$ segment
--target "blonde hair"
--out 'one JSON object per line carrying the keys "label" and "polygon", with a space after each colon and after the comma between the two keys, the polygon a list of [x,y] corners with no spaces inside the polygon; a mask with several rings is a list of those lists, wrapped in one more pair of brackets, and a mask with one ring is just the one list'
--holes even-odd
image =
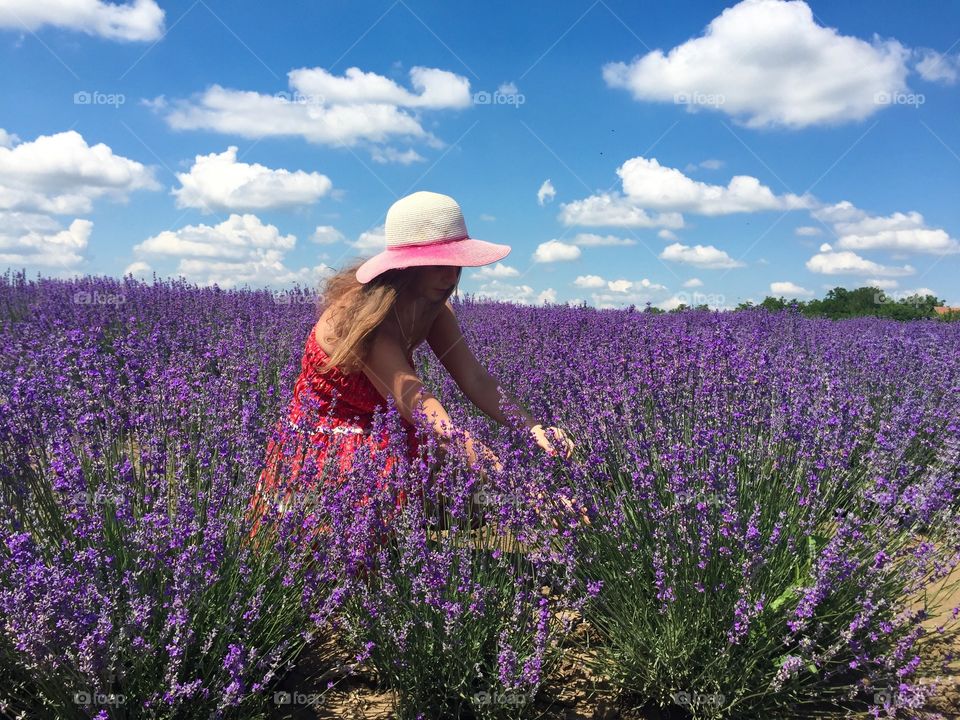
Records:
{"label": "blonde hair", "polygon": [[355,272],[363,262],[362,258],[352,263],[328,279],[324,286],[320,313],[333,306],[337,308],[331,319],[332,339],[335,345],[327,363],[321,367],[321,372],[326,372],[336,367],[345,373],[360,371],[370,351],[375,331],[391,311],[399,295],[412,286],[416,281],[419,268],[389,269],[366,283],[360,283],[356,278]]}

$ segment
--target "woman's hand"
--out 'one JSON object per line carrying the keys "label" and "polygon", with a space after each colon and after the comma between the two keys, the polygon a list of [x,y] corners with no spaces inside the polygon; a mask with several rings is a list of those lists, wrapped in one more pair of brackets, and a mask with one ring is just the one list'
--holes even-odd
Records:
{"label": "woman's hand", "polygon": [[574,447],[574,443],[562,428],[556,427],[552,427],[544,428],[541,424],[537,424],[530,429],[538,445],[551,455],[555,455],[559,452],[548,436],[547,430],[555,434],[556,441],[563,445],[562,452],[564,457],[568,459],[572,454]]}

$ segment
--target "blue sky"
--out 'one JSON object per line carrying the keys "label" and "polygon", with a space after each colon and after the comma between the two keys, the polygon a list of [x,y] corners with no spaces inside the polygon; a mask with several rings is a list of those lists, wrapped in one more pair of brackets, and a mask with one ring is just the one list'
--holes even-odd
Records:
{"label": "blue sky", "polygon": [[471,236],[512,245],[512,253],[498,266],[465,271],[460,291],[530,303],[581,300],[598,306],[702,304],[723,308],[770,295],[819,298],[832,286],[878,285],[894,298],[922,289],[960,306],[956,277],[960,264],[960,4],[847,0],[842,3],[754,0],[737,3],[697,2],[431,3],[403,0],[373,3],[134,2],[0,0],[0,265],[56,277],[87,275],[183,276],[200,285],[268,287],[316,286],[331,269],[382,246],[382,224],[390,203],[416,189],[446,193],[461,203]]}

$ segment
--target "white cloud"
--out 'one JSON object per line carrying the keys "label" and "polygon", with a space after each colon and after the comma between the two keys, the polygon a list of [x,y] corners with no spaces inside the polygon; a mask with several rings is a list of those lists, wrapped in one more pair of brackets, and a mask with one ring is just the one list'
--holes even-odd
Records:
{"label": "white cloud", "polygon": [[164,231],[134,246],[134,253],[139,256],[174,259],[178,261],[177,273],[200,285],[217,285],[227,288],[245,284],[253,286],[284,285],[296,282],[314,286],[323,278],[331,273],[331,269],[323,264],[309,268],[291,269],[284,264],[284,256],[295,247],[296,239],[293,235],[282,235],[275,226],[263,223],[257,216],[250,214],[231,214],[228,219],[215,226],[189,225],[174,231]]}
{"label": "white cloud", "polygon": [[635,157],[626,161],[616,170],[622,181],[624,193],[634,205],[648,209],[686,211],[706,215],[718,215],[742,212],[751,212],[811,207],[814,202],[809,196],[801,197],[791,194],[777,196],[768,187],[761,184],[757,178],[743,175],[733,176],[727,186],[713,185],[691,179],[677,169],[663,166],[654,158]]}
{"label": "white cloud", "polygon": [[806,237],[813,237],[822,235],[822,229],[814,226],[801,226],[794,229],[794,231],[797,236]]}
{"label": "white cloud", "polygon": [[384,250],[386,246],[385,229],[385,224],[364,232],[350,245],[355,249],[359,250],[362,254],[371,256]]}
{"label": "white cloud", "polygon": [[197,155],[189,172],[176,174],[182,186],[172,191],[178,207],[201,208],[203,212],[243,210],[260,210],[310,204],[327,194],[333,185],[328,177],[317,172],[291,171],[284,169],[271,169],[259,164],[249,164],[237,161],[237,146],[230,146],[221,154]]}
{"label": "white cloud", "polygon": [[633,287],[633,283],[624,279],[620,279],[618,280],[610,281],[607,283],[608,289],[612,292],[626,293]]}
{"label": "white cloud", "polygon": [[636,244],[636,241],[630,238],[622,238],[612,235],[607,235],[603,236],[591,233],[578,233],[572,240],[573,244],[583,247],[598,246],[631,246]]}
{"label": "white cloud", "polygon": [[714,17],[701,36],[688,40],[665,54],[658,48],[628,63],[616,62],[603,66],[603,76],[609,87],[628,89],[636,100],[686,103],[689,112],[705,107],[739,118],[749,127],[782,126],[793,128],[861,120],[885,106],[876,100],[879,94],[905,91],[909,51],[895,40],[882,40],[875,36],[871,42],[840,34],[837,30],[819,25],[805,1],[745,0]]}
{"label": "white cloud", "polygon": [[[348,68],[342,76],[336,76],[321,68],[297,68],[287,73],[291,92],[283,91],[274,95],[230,89],[215,84],[192,99],[173,101],[165,119],[173,129],[202,129],[250,138],[297,136],[318,144],[353,146],[362,140],[382,144],[395,136],[425,140],[436,147],[443,144],[422,128],[418,115],[409,113],[404,109],[427,110],[467,108],[472,104],[468,79],[450,72],[434,68],[416,67],[410,69],[411,84],[418,92],[412,93],[389,78],[354,67]],[[403,162],[416,160],[410,153],[398,154],[381,149],[374,152],[381,160]]]}
{"label": "white cloud", "polygon": [[497,219],[493,215],[485,213],[481,213],[479,217],[479,219],[484,221],[491,222],[495,221]]}
{"label": "white cloud", "polygon": [[733,259],[724,251],[710,245],[701,245],[689,246],[678,243],[673,243],[665,248],[659,255],[660,259],[692,265],[698,267],[710,269],[730,268],[743,267],[744,263]]}
{"label": "white cloud", "polygon": [[832,251],[828,245],[824,245],[829,249],[825,250],[821,246],[821,252],[811,257],[806,263],[807,269],[813,272],[831,275],[842,274],[876,276],[901,276],[913,274],[916,270],[908,265],[900,267],[885,266],[866,259],[850,251]]}
{"label": "white cloud", "polygon": [[311,236],[311,241],[317,244],[324,245],[328,245],[342,242],[346,240],[345,236],[333,226],[325,225],[316,226],[316,228]]}
{"label": "white cloud", "polygon": [[375,148],[371,149],[371,157],[373,161],[382,164],[395,163],[403,165],[408,165],[417,162],[423,162],[427,159],[412,149],[402,152],[391,147],[384,148]]}
{"label": "white cloud", "polygon": [[950,236],[945,230],[926,227],[923,216],[915,210],[907,213],[896,212],[888,216],[872,216],[847,201],[813,211],[814,217],[831,223],[838,239],[835,247],[851,250],[876,250],[880,249],[944,255],[960,252],[960,241]]}
{"label": "white cloud", "polygon": [[684,169],[685,172],[692,172],[701,169],[715,170],[719,169],[724,165],[723,161],[716,159],[708,159],[698,163],[688,163]]}
{"label": "white cloud", "polygon": [[899,285],[899,281],[892,279],[887,279],[871,278],[864,281],[866,285],[886,290],[891,289],[896,289]]}
{"label": "white cloud", "polygon": [[39,2],[28,0],[5,0],[0,6],[0,27],[33,31],[47,25],[78,31],[112,40],[133,41],[148,41],[161,39],[164,28],[164,12],[154,0],[135,0],[131,3],[107,3],[100,0],[46,0]]}
{"label": "white cloud", "polygon": [[10,148],[17,143],[20,142],[20,138],[15,134],[7,132],[4,128],[0,128],[0,147]]}
{"label": "white cloud", "polygon": [[514,267],[499,262],[491,266],[483,266],[477,271],[471,274],[473,278],[506,278],[519,276],[520,272]]}
{"label": "white cloud", "polygon": [[794,298],[809,297],[813,296],[814,292],[789,281],[770,282],[770,291],[777,297],[790,297]]}
{"label": "white cloud", "polygon": [[505,82],[498,87],[497,92],[502,95],[514,95],[518,94],[518,89],[516,85],[512,82]]}
{"label": "white cloud", "polygon": [[122,274],[125,276],[129,274],[141,280],[147,280],[148,276],[152,277],[153,268],[146,262],[142,261],[135,261],[131,263],[124,269]]}
{"label": "white cloud", "polygon": [[924,80],[932,82],[939,82],[949,85],[955,84],[960,76],[960,53],[952,56],[943,54],[931,49],[923,49],[914,52],[921,58],[914,67]]}
{"label": "white cloud", "polygon": [[528,285],[523,285],[515,286],[494,278],[491,282],[481,285],[477,292],[475,293],[477,297],[500,301],[528,304],[534,299],[535,291]]}
{"label": "white cloud", "polygon": [[101,142],[90,147],[77,131],[67,131],[50,135],[41,135],[33,141],[15,144],[11,147],[0,147],[0,209],[37,211],[55,214],[81,214],[91,212],[94,199],[106,197],[123,202],[129,193],[139,189],[158,190],[162,186],[154,179],[153,171],[140,163],[114,154],[111,148]]}
{"label": "white cloud", "polygon": [[534,261],[540,263],[550,263],[554,262],[575,260],[581,256],[581,251],[579,247],[563,243],[555,239],[539,244],[533,256]]}
{"label": "white cloud", "polygon": [[[793,194],[777,195],[753,177],[743,175],[733,176],[726,186],[709,184],[694,180],[677,169],[663,166],[655,159],[639,156],[627,160],[616,171],[621,180],[622,194],[605,192],[563,205],[559,218],[567,225],[682,228],[684,224],[681,212],[690,212],[711,216],[742,212],[810,208],[815,206],[816,200],[809,195],[799,196]],[[664,239],[676,239],[674,235],[661,232],[660,237]],[[661,211],[656,216],[649,214],[650,210]]]}
{"label": "white cloud", "polygon": [[366,106],[372,104],[381,104],[405,107],[436,109],[469,107],[472,103],[469,80],[454,73],[436,68],[416,66],[409,70],[412,86],[417,92],[413,93],[400,86],[391,79],[373,72],[363,72],[359,67],[349,67],[342,76],[337,76],[320,67],[294,69],[288,73],[291,88],[306,99],[329,105],[349,105]]}
{"label": "white cloud", "polygon": [[548,288],[537,295],[537,303],[539,304],[556,303],[557,299],[557,292],[552,288]]}
{"label": "white cloud", "polygon": [[555,188],[554,188],[550,179],[546,179],[542,184],[537,193],[538,204],[542,206],[553,200],[556,194]]}
{"label": "white cloud", "polygon": [[684,224],[682,214],[674,212],[650,215],[643,209],[638,207],[627,198],[620,195],[603,193],[580,200],[562,204],[559,218],[565,225],[606,226],[646,228],[660,227],[681,228]]}
{"label": "white cloud", "polygon": [[668,229],[664,228],[659,230],[657,234],[661,239],[666,240],[672,240],[674,241],[678,239],[678,236],[672,231]]}
{"label": "white cloud", "polygon": [[606,282],[602,277],[595,275],[583,275],[578,277],[572,282],[575,286],[583,288],[596,288],[605,287]]}
{"label": "white cloud", "polygon": [[0,266],[64,270],[75,268],[85,260],[83,254],[87,247],[93,226],[91,221],[84,219],[74,219],[66,230],[54,219],[45,215],[15,212],[0,212]]}
{"label": "white cloud", "polygon": [[698,287],[702,287],[703,283],[700,279],[696,278],[691,278],[683,283],[683,287],[688,288]]}

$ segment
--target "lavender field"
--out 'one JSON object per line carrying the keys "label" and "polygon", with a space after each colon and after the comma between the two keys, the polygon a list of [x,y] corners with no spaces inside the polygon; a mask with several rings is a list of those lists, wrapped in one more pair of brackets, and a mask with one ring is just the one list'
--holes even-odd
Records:
{"label": "lavender field", "polygon": [[[960,641],[960,417],[960,323],[863,319],[828,321],[760,310],[668,313],[455,301],[465,338],[483,364],[538,417],[569,430],[578,445],[570,461],[544,455],[528,438],[478,417],[428,348],[417,350],[418,370],[459,425],[478,434],[501,458],[503,470],[470,468],[461,452],[440,453],[424,434],[424,453],[413,462],[389,446],[374,455],[360,454],[341,478],[320,467],[311,488],[290,487],[283,503],[268,507],[252,536],[250,502],[271,437],[283,419],[319,298],[309,289],[278,293],[106,279],[32,280],[9,273],[0,279],[0,716],[14,718],[255,718],[352,716],[344,698],[360,689],[389,703],[377,717],[430,718],[591,717],[664,718],[945,717],[956,712]],[[399,421],[392,408],[379,420],[387,430]]]}

